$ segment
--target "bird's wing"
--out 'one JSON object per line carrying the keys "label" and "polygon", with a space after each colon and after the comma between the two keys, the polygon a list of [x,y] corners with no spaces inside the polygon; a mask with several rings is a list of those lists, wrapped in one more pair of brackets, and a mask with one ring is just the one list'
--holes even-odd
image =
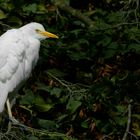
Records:
{"label": "bird's wing", "polygon": [[16,72],[21,61],[22,63],[24,56],[25,50],[26,44],[26,42],[24,42],[24,39],[22,34],[18,30],[14,29],[12,30],[10,30],[3,34],[0,38],[0,82],[6,83],[6,82],[12,78],[12,77]]}
{"label": "bird's wing", "polygon": [[24,60],[26,60],[26,54],[25,52],[29,45],[28,42],[27,38],[24,36],[20,30],[12,29],[14,30],[10,30],[3,34],[0,38],[0,112],[2,112],[4,107],[4,106],[8,93],[13,91],[20,83],[24,78]]}

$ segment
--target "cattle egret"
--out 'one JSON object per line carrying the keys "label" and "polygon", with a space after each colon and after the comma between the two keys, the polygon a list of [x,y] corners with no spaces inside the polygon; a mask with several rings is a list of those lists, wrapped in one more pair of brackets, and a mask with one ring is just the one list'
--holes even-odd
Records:
{"label": "cattle egret", "polygon": [[[8,108],[9,100],[7,100],[8,93],[13,92],[18,88],[20,84],[24,82],[29,76],[37,61],[39,57],[40,41],[45,39],[48,38],[57,38],[59,37],[55,35],[46,31],[45,32],[44,26],[40,24],[35,22],[33,22],[17,29],[13,29],[9,30],[0,37],[0,112],[2,112],[4,108],[5,102],[6,102]],[[9,113],[9,108],[8,111]]]}

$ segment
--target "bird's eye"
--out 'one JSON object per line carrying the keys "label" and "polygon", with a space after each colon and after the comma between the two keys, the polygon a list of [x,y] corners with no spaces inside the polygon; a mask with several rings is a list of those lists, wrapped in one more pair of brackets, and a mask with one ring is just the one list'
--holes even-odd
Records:
{"label": "bird's eye", "polygon": [[38,33],[41,31],[38,29],[34,30]]}

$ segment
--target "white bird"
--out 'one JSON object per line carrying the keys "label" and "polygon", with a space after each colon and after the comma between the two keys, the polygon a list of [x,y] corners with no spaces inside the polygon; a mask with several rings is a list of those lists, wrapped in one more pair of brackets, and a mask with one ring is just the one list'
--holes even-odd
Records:
{"label": "white bird", "polygon": [[0,37],[0,112],[2,112],[4,108],[5,102],[8,104],[9,100],[6,102],[8,95],[8,93],[13,92],[16,88],[20,86],[20,84],[28,78],[37,61],[39,57],[40,41],[45,39],[48,38],[57,38],[59,37],[55,35],[46,31],[45,32],[44,26],[40,24],[35,22],[32,22],[22,27],[17,29],[13,29],[9,30]]}

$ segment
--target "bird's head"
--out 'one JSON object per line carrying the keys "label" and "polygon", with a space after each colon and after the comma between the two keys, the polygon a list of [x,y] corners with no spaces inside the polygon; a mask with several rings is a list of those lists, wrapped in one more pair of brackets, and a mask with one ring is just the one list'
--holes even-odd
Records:
{"label": "bird's head", "polygon": [[35,22],[31,22],[33,23],[30,23],[20,28],[24,33],[25,34],[26,34],[36,39],[41,40],[48,38],[58,38],[58,36],[47,31],[46,32],[43,26],[43,25],[40,24]]}

